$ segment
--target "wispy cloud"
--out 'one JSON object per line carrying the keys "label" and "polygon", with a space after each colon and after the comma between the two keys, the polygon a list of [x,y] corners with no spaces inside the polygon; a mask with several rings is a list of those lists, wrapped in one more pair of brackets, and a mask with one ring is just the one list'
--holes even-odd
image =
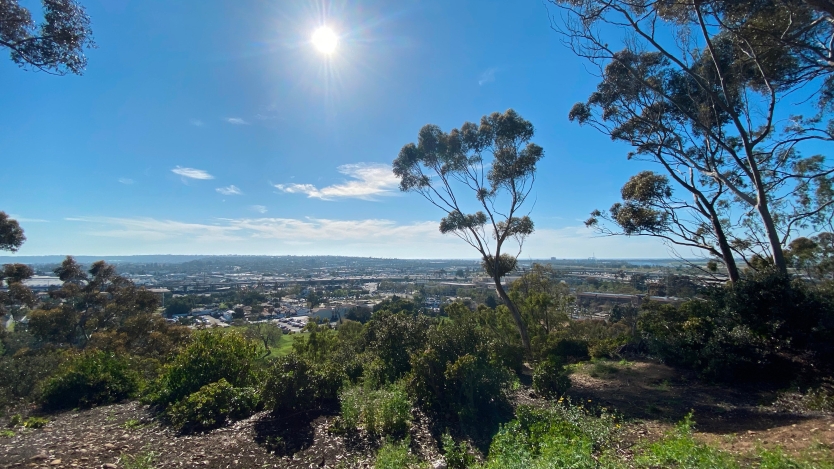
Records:
{"label": "wispy cloud", "polygon": [[22,217],[18,215],[14,214],[9,214],[9,218],[13,219],[19,222],[20,223],[48,223],[49,221],[45,219],[33,218]]}
{"label": "wispy cloud", "polygon": [[122,184],[129,185],[134,184],[134,180],[127,178],[120,178],[119,177],[118,182]]}
{"label": "wispy cloud", "polygon": [[495,81],[496,73],[499,69],[493,67],[486,70],[479,75],[478,82],[479,86],[483,86],[485,84],[490,83]]}
{"label": "wispy cloud", "polygon": [[263,214],[267,212],[268,211],[266,206],[260,205],[251,205],[250,209],[256,212]]}
{"label": "wispy cloud", "polygon": [[235,125],[247,125],[250,123],[239,117],[230,117],[223,120],[227,121],[225,122]]}
{"label": "wispy cloud", "polygon": [[384,164],[377,164],[360,163],[338,166],[337,171],[353,179],[344,183],[318,188],[311,184],[275,184],[276,188],[284,192],[294,194],[304,194],[311,198],[317,198],[325,200],[332,200],[340,198],[356,198],[368,200],[372,200],[379,196],[391,195],[399,182],[393,173],[390,165]]}
{"label": "wispy cloud", "polygon": [[172,172],[185,178],[204,180],[214,179],[214,176],[203,170],[178,166],[171,170]]}
{"label": "wispy cloud", "polygon": [[239,188],[234,185],[231,185],[227,187],[222,187],[216,188],[217,192],[223,195],[242,195],[243,193]]}
{"label": "wispy cloud", "polygon": [[189,120],[189,122],[190,124],[197,127],[201,127],[205,125],[204,122],[198,119],[193,119],[193,118]]}

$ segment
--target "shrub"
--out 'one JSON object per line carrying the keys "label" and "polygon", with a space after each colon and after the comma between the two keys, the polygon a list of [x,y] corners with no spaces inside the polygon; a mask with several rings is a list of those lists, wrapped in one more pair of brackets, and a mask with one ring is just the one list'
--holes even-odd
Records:
{"label": "shrub", "polygon": [[464,321],[448,321],[431,328],[428,334],[428,342],[424,350],[412,356],[412,366],[408,386],[417,403],[427,411],[439,414],[447,414],[468,421],[478,421],[506,402],[506,391],[512,374],[506,368],[490,360],[488,341],[479,329]]}
{"label": "shrub", "polygon": [[466,469],[475,464],[476,461],[473,455],[466,451],[466,445],[456,443],[448,431],[441,436],[442,449],[444,454],[444,459],[449,469]]}
{"label": "shrub", "polygon": [[37,429],[46,426],[50,421],[46,418],[33,416],[26,419],[22,424],[23,428]]}
{"label": "shrub", "polygon": [[61,409],[92,406],[113,403],[135,396],[139,389],[140,381],[138,374],[133,370],[130,362],[124,357],[100,351],[88,351],[60,367],[56,374],[45,382],[40,397],[40,403],[47,409]]}
{"label": "shrub", "polygon": [[408,429],[411,418],[411,404],[402,386],[395,385],[384,389],[370,390],[361,386],[355,386],[342,391],[339,396],[342,414],[342,421],[346,429],[362,427],[371,434],[384,435],[403,435]]}
{"label": "shrub", "polygon": [[533,376],[533,388],[538,394],[547,398],[558,398],[563,396],[571,384],[570,380],[562,363],[558,358],[551,357],[537,364]]}
{"label": "shrub", "polygon": [[647,467],[669,467],[683,469],[711,468],[720,469],[734,469],[740,467],[734,460],[731,455],[695,441],[692,435],[692,414],[689,414],[680,422],[676,426],[674,430],[658,441],[647,445],[642,453],[634,459],[638,464]]}
{"label": "shrub", "polygon": [[386,442],[378,451],[374,465],[374,469],[414,469],[423,468],[427,466],[426,464],[421,464],[420,460],[414,455],[409,452],[409,439],[398,442]]}
{"label": "shrub", "polygon": [[295,413],[316,411],[334,407],[338,401],[338,394],[345,376],[339,369],[328,364],[322,365],[312,364],[293,353],[276,359],[271,368],[267,372],[267,376],[262,388],[261,395],[268,407],[275,413]]}
{"label": "shrub", "polygon": [[734,284],[706,290],[706,301],[690,301],[677,306],[646,303],[638,325],[649,350],[667,362],[692,368],[711,378],[726,380],[777,378],[787,381],[803,370],[802,364],[819,376],[821,370],[830,370],[834,354],[834,311],[831,295],[822,290],[814,290],[800,281],[772,272],[762,272],[749,275]]}
{"label": "shrub", "polygon": [[10,404],[13,400],[24,399],[35,400],[38,396],[37,387],[47,378],[55,373],[68,358],[65,354],[44,350],[37,351],[21,351],[13,357],[6,356],[0,357],[0,407]]}
{"label": "shrub", "polygon": [[175,429],[182,432],[205,431],[220,427],[228,420],[237,420],[248,417],[257,410],[259,399],[256,391],[252,388],[234,388],[225,378],[220,381],[203,386],[200,390],[190,395],[185,399],[171,406],[166,413],[169,421]]}
{"label": "shrub", "polygon": [[613,419],[606,414],[596,418],[580,408],[568,405],[558,405],[550,408],[537,408],[529,406],[519,406],[516,413],[516,419],[503,426],[493,440],[490,447],[488,460],[484,466],[485,469],[508,469],[566,467],[581,469],[588,469],[600,467],[595,453],[610,439],[615,427]]}
{"label": "shrub", "polygon": [[425,347],[429,326],[434,323],[432,319],[422,315],[415,316],[407,313],[393,313],[383,310],[374,314],[371,320],[366,324],[364,337],[365,347],[368,352],[379,359],[378,368],[379,378],[382,383],[394,383],[410,370],[410,355]]}
{"label": "shrub", "polygon": [[246,387],[252,385],[254,380],[253,374],[255,361],[260,355],[261,349],[257,343],[248,340],[238,333],[214,330],[196,332],[186,347],[165,367],[161,376],[153,385],[150,397],[151,402],[164,407],[183,399],[207,385],[224,379],[234,387]]}

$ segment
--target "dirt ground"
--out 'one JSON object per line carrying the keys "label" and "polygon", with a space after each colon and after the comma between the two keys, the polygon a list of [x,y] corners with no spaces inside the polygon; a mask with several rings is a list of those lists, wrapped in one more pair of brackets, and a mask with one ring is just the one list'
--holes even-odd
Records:
{"label": "dirt ground", "polygon": [[[48,425],[39,429],[16,429],[14,436],[0,436],[0,468],[130,468],[133,457],[150,462],[146,467],[170,468],[191,467],[222,468],[370,468],[379,442],[360,436],[346,436],[330,432],[334,416],[321,416],[314,419],[285,421],[263,412],[245,420],[205,434],[177,435],[154,420],[148,408],[136,402],[131,402],[86,410],[50,415]],[[778,446],[793,454],[803,454],[809,451],[831,451],[834,446],[834,417],[831,413],[815,412],[780,405],[776,392],[741,388],[726,388],[701,382],[692,375],[652,361],[588,363],[576,366],[571,377],[572,383],[569,398],[586,406],[610,408],[623,419],[622,443],[629,444],[639,440],[659,438],[689,412],[693,410],[698,438],[729,451],[746,454],[758,448]],[[412,451],[429,462],[439,458],[438,446],[430,434],[431,422],[415,411],[415,424],[411,434]],[[516,392],[516,402],[544,402],[531,396],[529,388]],[[0,419],[0,426],[5,427],[7,418]]]}
{"label": "dirt ground", "polygon": [[728,388],[699,381],[694,374],[672,368],[650,360],[635,361],[609,361],[581,364],[571,376],[572,387],[568,393],[574,400],[595,406],[602,406],[612,409],[626,421],[626,439],[658,438],[691,411],[695,422],[696,437],[722,449],[743,454],[759,448],[771,448],[778,446],[795,455],[807,453],[811,449],[827,448],[834,449],[834,414],[798,409],[787,409],[776,400],[779,395],[776,391],[742,387]]}

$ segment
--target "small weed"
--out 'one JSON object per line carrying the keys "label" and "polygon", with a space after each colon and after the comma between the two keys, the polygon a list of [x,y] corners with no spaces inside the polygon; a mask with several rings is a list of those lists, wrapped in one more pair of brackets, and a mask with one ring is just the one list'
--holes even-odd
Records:
{"label": "small weed", "polygon": [[49,421],[48,419],[39,417],[31,417],[22,423],[25,428],[36,429],[44,427]]}
{"label": "small weed", "polygon": [[668,392],[670,388],[670,384],[668,380],[663,380],[663,381],[656,385],[657,389],[664,392]]}
{"label": "small weed", "polygon": [[603,361],[595,361],[592,366],[589,375],[596,378],[603,377],[618,373],[620,371],[617,367]]}
{"label": "small weed", "polygon": [[16,414],[11,417],[9,422],[7,426],[11,428],[22,425],[22,418],[20,414]]}
{"label": "small weed", "polygon": [[471,466],[475,463],[475,457],[466,451],[466,445],[456,443],[450,434],[447,432],[442,435],[441,441],[444,454],[444,458],[449,469],[465,469]]}
{"label": "small weed", "polygon": [[130,430],[140,429],[148,425],[140,420],[136,419],[130,419],[123,423],[122,426],[124,428]]}
{"label": "small weed", "polygon": [[145,450],[135,455],[122,455],[121,464],[124,469],[153,469],[155,460],[157,458],[157,454],[149,450]]}
{"label": "small weed", "polygon": [[9,438],[13,437],[15,434],[15,432],[13,430],[5,429],[4,430],[0,430],[0,437],[4,437]]}

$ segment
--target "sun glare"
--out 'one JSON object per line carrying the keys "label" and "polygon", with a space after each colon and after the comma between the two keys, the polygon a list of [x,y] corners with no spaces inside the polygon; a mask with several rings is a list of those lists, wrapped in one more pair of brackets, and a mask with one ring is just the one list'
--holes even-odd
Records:
{"label": "sun glare", "polygon": [[312,39],[313,45],[321,52],[327,54],[333,53],[338,43],[338,39],[336,35],[330,28],[324,26],[317,29],[314,33]]}

